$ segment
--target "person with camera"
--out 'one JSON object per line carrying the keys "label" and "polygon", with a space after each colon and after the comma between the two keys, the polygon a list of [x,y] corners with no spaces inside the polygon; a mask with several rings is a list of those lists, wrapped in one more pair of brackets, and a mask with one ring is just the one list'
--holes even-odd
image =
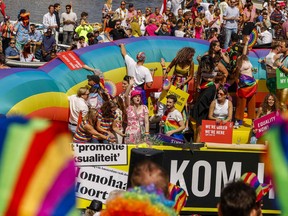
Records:
{"label": "person with camera", "polygon": [[87,34],[90,32],[93,32],[93,27],[89,24],[82,18],[80,22],[80,24],[75,30],[75,31],[78,35],[78,37],[84,36],[85,38],[85,42],[88,42]]}
{"label": "person with camera", "polygon": [[168,26],[166,22],[162,22],[164,23],[160,24],[158,28],[155,32],[156,35],[159,36],[171,36]]}

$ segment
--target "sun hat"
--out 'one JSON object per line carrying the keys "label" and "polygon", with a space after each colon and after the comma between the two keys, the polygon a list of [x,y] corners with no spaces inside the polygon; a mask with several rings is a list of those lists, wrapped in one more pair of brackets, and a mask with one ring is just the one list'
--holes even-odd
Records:
{"label": "sun hat", "polygon": [[131,98],[135,97],[133,96],[141,95],[141,92],[138,90],[133,90],[131,93]]}
{"label": "sun hat", "polygon": [[256,202],[260,201],[269,191],[272,187],[272,185],[270,184],[262,184],[260,183],[258,178],[256,174],[252,172],[247,172],[241,176],[241,180],[255,189],[256,195]]}
{"label": "sun hat", "polygon": [[146,56],[144,52],[139,52],[136,56],[137,60],[140,61],[145,61],[146,57]]}

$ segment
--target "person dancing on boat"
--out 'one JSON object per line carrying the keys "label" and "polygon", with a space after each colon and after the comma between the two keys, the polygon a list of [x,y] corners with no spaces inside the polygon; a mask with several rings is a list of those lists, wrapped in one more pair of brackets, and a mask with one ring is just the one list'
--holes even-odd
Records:
{"label": "person dancing on boat", "polygon": [[[185,47],[181,49],[180,49],[175,57],[167,68],[166,73],[167,76],[170,71],[174,66],[174,71],[172,76],[171,79],[171,84],[184,91],[188,92],[189,82],[193,79],[194,73],[194,66],[193,57],[195,53],[195,52],[194,48],[189,47]],[[187,103],[183,114],[184,116],[184,120],[186,123],[186,127],[184,131],[188,130],[188,126],[187,115],[188,112]]]}
{"label": "person dancing on boat", "polygon": [[192,80],[194,73],[194,66],[193,57],[195,53],[194,49],[189,47],[185,47],[178,51],[178,52],[176,56],[172,61],[168,67],[167,68],[166,73],[167,75],[174,66],[174,71],[171,80],[172,85],[173,85],[182,90],[188,92],[188,85],[191,80]]}

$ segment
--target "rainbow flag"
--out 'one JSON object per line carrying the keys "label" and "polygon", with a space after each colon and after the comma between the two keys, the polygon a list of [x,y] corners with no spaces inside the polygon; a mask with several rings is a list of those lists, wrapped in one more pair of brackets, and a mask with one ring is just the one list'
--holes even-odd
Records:
{"label": "rainbow flag", "polygon": [[257,89],[257,85],[256,80],[252,77],[242,74],[241,74],[239,79],[238,86],[237,95],[238,97],[247,98],[252,97],[254,93],[255,94]]}
{"label": "rainbow flag", "polygon": [[69,147],[71,140],[71,136],[67,130],[67,125],[63,122],[52,122],[47,120],[35,119],[24,119],[20,117],[2,118],[0,120],[0,216],[7,216],[30,215],[28,216],[41,215],[53,216],[60,215],[76,215],[75,202],[75,170],[71,151]]}
{"label": "rainbow flag", "polygon": [[286,112],[287,118],[282,120],[277,123],[264,135],[264,139],[269,141],[267,158],[264,159],[269,163],[268,170],[266,170],[272,178],[274,187],[275,187],[278,199],[281,209],[281,215],[288,215],[288,186],[287,188],[288,182],[288,112]]}

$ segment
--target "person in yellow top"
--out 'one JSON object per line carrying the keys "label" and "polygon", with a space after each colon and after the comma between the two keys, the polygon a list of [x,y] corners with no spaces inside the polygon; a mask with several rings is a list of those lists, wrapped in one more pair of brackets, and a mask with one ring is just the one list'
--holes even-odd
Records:
{"label": "person in yellow top", "polygon": [[85,38],[85,42],[88,42],[87,34],[90,32],[93,32],[93,28],[90,24],[86,23],[87,22],[83,19],[81,19],[80,24],[75,30],[75,31],[78,35],[78,37],[84,36]]}
{"label": "person in yellow top", "polygon": [[193,57],[195,53],[194,49],[189,47],[185,47],[178,51],[178,52],[176,56],[167,68],[166,74],[168,74],[173,67],[175,67],[174,70],[171,80],[172,85],[176,86],[176,87],[182,89],[180,90],[188,91],[188,85],[191,80],[192,80],[194,73],[194,66]]}
{"label": "person in yellow top", "polygon": [[[169,75],[168,74],[173,67],[174,67],[174,71],[171,80],[171,84],[184,91],[188,92],[189,84],[189,82],[193,79],[194,73],[194,63],[193,59],[195,52],[194,48],[189,47],[185,47],[181,49],[180,49],[175,57],[167,68],[166,73],[165,75]],[[188,124],[189,122],[187,121],[188,117],[188,109],[187,104],[186,104],[183,115],[185,124],[186,125],[184,131],[184,132],[188,130]]]}

